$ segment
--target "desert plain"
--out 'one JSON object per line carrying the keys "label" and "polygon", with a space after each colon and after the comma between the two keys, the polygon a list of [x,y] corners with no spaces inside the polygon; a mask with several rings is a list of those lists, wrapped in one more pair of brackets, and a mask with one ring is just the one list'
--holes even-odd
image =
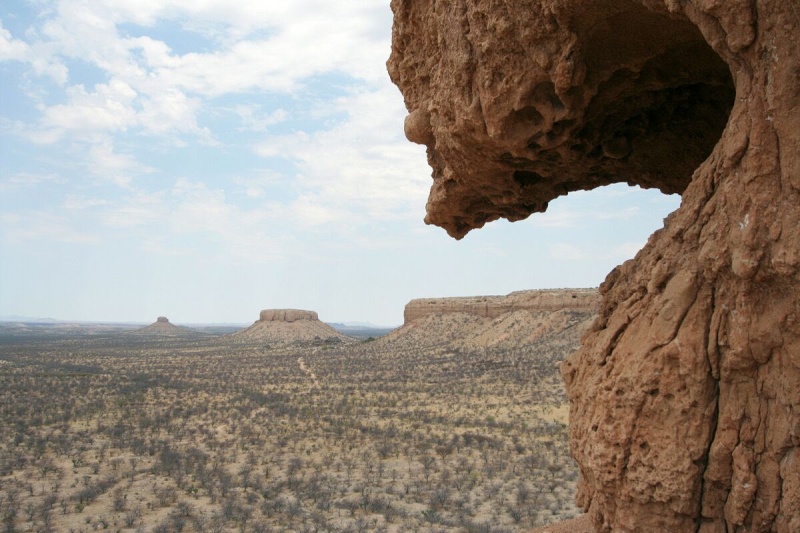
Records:
{"label": "desert plain", "polygon": [[93,335],[9,333],[0,336],[0,526],[4,532],[182,532],[303,532],[416,531],[517,532],[580,516],[573,502],[578,473],[567,446],[568,409],[557,364],[574,350],[593,313],[579,310],[546,311],[516,310],[495,318],[460,312],[429,314],[383,337],[363,339],[317,338],[309,342],[268,343],[252,336],[198,334],[184,329],[170,335],[102,331]]}

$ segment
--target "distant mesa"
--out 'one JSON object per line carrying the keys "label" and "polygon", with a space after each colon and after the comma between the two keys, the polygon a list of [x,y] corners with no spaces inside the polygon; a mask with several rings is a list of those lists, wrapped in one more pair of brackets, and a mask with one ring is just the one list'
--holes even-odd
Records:
{"label": "distant mesa", "polygon": [[330,326],[319,320],[317,313],[313,311],[293,309],[265,309],[260,312],[259,319],[250,327],[230,335],[231,339],[240,342],[259,342],[267,344],[336,344],[344,342],[351,342],[355,340],[338,332]]}
{"label": "distant mesa", "polygon": [[155,322],[147,326],[134,331],[129,334],[140,336],[161,337],[182,337],[200,335],[202,333],[183,326],[177,326],[171,323],[167,317],[163,316],[159,316]]}
{"label": "distant mesa", "polygon": [[403,326],[380,339],[380,343],[390,343],[399,348],[435,345],[448,345],[463,350],[502,349],[514,349],[535,350],[544,345],[549,350],[547,358],[556,364],[578,348],[581,335],[596,320],[600,295],[597,289],[550,289],[513,292],[505,296],[485,296],[421,299],[412,300],[405,307]]}
{"label": "distant mesa", "polygon": [[600,301],[599,290],[592,288],[581,288],[577,289],[558,289],[530,290],[513,292],[505,296],[486,296],[416,299],[406,305],[404,313],[404,326],[430,314],[464,313],[484,318],[497,318],[508,313],[521,310],[550,312],[565,310],[596,312]]}
{"label": "distant mesa", "polygon": [[289,309],[269,309],[261,311],[259,321],[262,322],[283,322],[308,321],[317,321],[319,320],[317,312],[312,311]]}

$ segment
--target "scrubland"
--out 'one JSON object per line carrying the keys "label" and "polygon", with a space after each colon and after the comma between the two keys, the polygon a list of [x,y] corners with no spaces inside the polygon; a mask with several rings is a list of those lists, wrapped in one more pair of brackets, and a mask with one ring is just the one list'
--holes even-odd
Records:
{"label": "scrubland", "polygon": [[567,451],[567,409],[555,362],[565,357],[569,344],[463,349],[448,342],[428,341],[414,336],[385,338],[345,345],[272,347],[226,343],[225,337],[202,339],[137,339],[121,335],[78,339],[5,340],[0,346],[0,525],[2,531],[269,532],[449,531],[488,532],[520,531],[579,514],[572,502],[578,472]]}

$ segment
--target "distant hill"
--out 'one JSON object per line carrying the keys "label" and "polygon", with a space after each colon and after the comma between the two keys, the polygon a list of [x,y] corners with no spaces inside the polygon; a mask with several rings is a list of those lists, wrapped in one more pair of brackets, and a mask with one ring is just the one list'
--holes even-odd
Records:
{"label": "distant hill", "polygon": [[129,331],[141,326],[132,324],[116,323],[94,323],[59,321],[0,321],[0,336],[8,339],[57,338],[82,337],[113,334]]}
{"label": "distant hill", "polygon": [[126,333],[131,336],[156,338],[163,337],[171,338],[180,337],[198,337],[205,336],[205,334],[195,330],[182,326],[178,326],[171,323],[167,317],[162,316],[157,318],[156,322],[142,328]]}
{"label": "distant hill", "polygon": [[316,312],[296,309],[267,309],[261,311],[259,319],[252,326],[228,336],[232,340],[238,342],[258,342],[268,344],[337,344],[345,342],[352,342],[356,339],[339,332],[329,325],[319,320]]}
{"label": "distant hill", "polygon": [[0,322],[23,323],[55,323],[60,322],[56,319],[50,318],[33,317],[17,315],[2,315],[0,318]]}
{"label": "distant hill", "polygon": [[368,323],[326,323],[340,333],[352,337],[361,339],[374,338],[379,338],[397,329],[396,327],[390,327],[378,326]]}

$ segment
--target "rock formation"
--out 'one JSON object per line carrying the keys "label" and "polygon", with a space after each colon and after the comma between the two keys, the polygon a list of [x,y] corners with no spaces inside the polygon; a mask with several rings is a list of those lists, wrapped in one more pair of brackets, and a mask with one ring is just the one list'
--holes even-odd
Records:
{"label": "rock formation", "polygon": [[126,334],[149,337],[167,337],[190,336],[203,335],[199,332],[183,326],[177,326],[169,322],[168,318],[164,316],[159,316],[155,322],[145,327],[136,330]]}
{"label": "rock formation", "polygon": [[300,320],[318,321],[318,315],[315,311],[310,311],[290,309],[283,309],[279,310],[261,310],[259,321],[264,322],[294,322]]}
{"label": "rock formation", "polygon": [[570,310],[596,312],[599,304],[599,292],[595,289],[555,289],[551,290],[534,290],[514,292],[506,296],[490,296],[418,299],[413,300],[406,305],[404,312],[404,324],[408,324],[427,314],[465,313],[487,318],[496,318],[508,313],[519,310],[538,311],[547,311]]}
{"label": "rock formation", "polygon": [[260,312],[259,319],[250,327],[228,336],[238,342],[256,342],[268,344],[325,343],[349,342],[354,340],[341,334],[330,326],[320,321],[316,312],[303,310],[289,309],[268,309]]}
{"label": "rock formation", "polygon": [[409,114],[404,127],[409,140],[426,145],[434,177],[425,221],[444,227],[456,239],[498,217],[515,221],[546,209],[550,200],[570,192],[620,181],[682,195],[683,203],[634,259],[613,270],[602,285],[600,315],[577,352],[562,369],[571,402],[571,449],[582,470],[578,498],[598,531],[800,532],[800,100],[800,7],[795,1],[741,0],[551,0],[430,2],[393,0],[394,23],[389,72],[403,93]]}
{"label": "rock formation", "polygon": [[405,322],[402,327],[380,339],[380,343],[390,343],[394,345],[433,346],[447,345],[453,348],[472,350],[497,349],[514,350],[539,344],[546,360],[561,361],[578,347],[581,335],[595,319],[599,302],[599,295],[596,289],[559,289],[514,292],[506,296],[484,296],[411,300],[405,307]]}

